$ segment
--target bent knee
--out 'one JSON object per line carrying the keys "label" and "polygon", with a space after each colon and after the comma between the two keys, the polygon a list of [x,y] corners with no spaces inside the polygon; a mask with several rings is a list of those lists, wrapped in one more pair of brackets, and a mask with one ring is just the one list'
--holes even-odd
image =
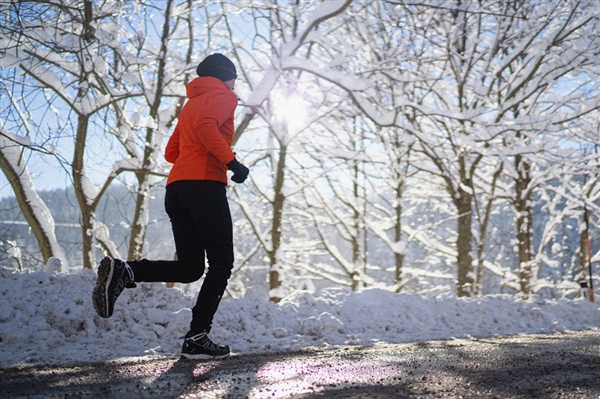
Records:
{"label": "bent knee", "polygon": [[208,272],[206,273],[210,273],[212,276],[217,277],[221,279],[228,280],[230,277],[232,273],[233,265],[212,265],[214,266],[209,266]]}
{"label": "bent knee", "polygon": [[204,267],[198,267],[198,265],[194,265],[194,267],[188,267],[181,277],[181,283],[191,283],[199,280],[202,276],[204,272]]}

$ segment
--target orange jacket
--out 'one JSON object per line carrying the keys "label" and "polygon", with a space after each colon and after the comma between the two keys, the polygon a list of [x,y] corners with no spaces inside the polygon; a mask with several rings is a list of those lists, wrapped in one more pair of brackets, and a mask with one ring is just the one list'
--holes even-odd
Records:
{"label": "orange jacket", "polygon": [[227,184],[227,169],[226,164],[233,160],[235,156],[231,148],[234,132],[234,114],[238,101],[237,96],[219,79],[212,77],[198,77],[186,85],[186,92],[189,99],[178,116],[178,122],[167,144],[165,155],[167,161],[174,164],[168,176],[167,185],[173,182],[181,180],[210,180],[219,181]]}

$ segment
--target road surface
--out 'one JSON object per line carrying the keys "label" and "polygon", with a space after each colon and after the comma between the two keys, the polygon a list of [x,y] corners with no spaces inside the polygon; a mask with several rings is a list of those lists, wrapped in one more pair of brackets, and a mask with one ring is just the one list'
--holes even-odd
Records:
{"label": "road surface", "polygon": [[177,359],[144,360],[136,359],[62,366],[23,366],[0,369],[0,398],[285,398],[521,398],[600,398],[600,330],[547,335],[531,335],[486,339],[464,339],[407,344],[385,344],[368,347],[353,346],[288,353],[274,353],[254,355],[234,355],[222,361],[196,361]]}

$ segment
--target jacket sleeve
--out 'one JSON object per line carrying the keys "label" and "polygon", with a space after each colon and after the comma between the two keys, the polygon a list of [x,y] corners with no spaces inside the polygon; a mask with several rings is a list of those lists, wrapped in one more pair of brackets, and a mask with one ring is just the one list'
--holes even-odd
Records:
{"label": "jacket sleeve", "polygon": [[235,156],[231,148],[231,142],[227,141],[223,134],[219,131],[219,127],[231,119],[232,124],[235,109],[238,101],[234,93],[222,93],[211,99],[203,108],[199,114],[194,124],[194,131],[211,154],[215,156],[221,163],[226,164],[232,161]]}
{"label": "jacket sleeve", "polygon": [[170,163],[174,164],[179,156],[179,143],[180,139],[179,130],[179,124],[177,124],[172,135],[171,136],[167,144],[165,151],[165,159]]}

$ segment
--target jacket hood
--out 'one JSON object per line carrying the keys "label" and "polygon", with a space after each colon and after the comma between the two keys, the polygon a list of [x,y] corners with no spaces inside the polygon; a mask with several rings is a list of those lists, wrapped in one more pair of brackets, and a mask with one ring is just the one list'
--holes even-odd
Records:
{"label": "jacket hood", "polygon": [[205,76],[196,78],[190,82],[186,86],[186,94],[188,98],[196,97],[205,93],[209,91],[217,90],[221,90],[230,91],[224,83],[224,82],[214,77]]}

